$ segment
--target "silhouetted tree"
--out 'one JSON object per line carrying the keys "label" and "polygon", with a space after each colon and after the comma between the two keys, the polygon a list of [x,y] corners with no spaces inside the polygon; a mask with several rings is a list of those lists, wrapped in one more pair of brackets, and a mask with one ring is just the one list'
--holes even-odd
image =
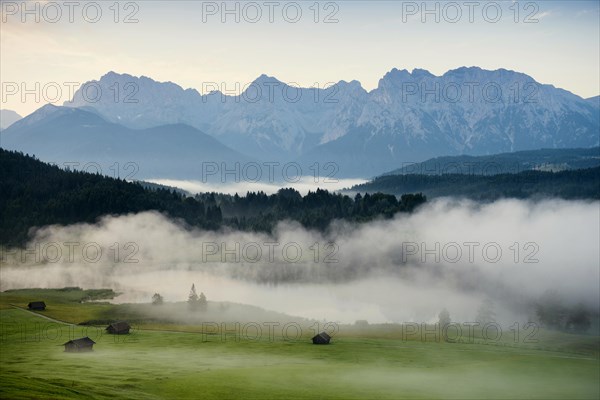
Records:
{"label": "silhouetted tree", "polygon": [[580,333],[586,333],[590,329],[591,325],[591,320],[589,311],[584,305],[580,303],[574,309],[570,311],[566,324],[566,329],[573,332]]}
{"label": "silhouetted tree", "polygon": [[562,298],[556,290],[547,290],[539,299],[536,305],[536,314],[540,323],[546,328],[561,329],[565,328],[566,316],[566,308],[564,305]]}
{"label": "silhouetted tree", "polygon": [[191,309],[194,310],[198,309],[199,303],[199,298],[196,292],[195,286],[193,283],[188,297],[188,304]]}
{"label": "silhouetted tree", "polygon": [[447,334],[447,330],[446,328],[451,322],[450,314],[446,308],[445,308],[439,313],[438,318],[439,327],[442,337],[443,335],[444,340],[448,340]]}
{"label": "silhouetted tree", "polygon": [[207,309],[207,301],[206,297],[202,291],[200,295],[198,298],[198,306],[201,311],[206,311]]}
{"label": "silhouetted tree", "polygon": [[451,323],[451,319],[448,311],[445,307],[438,315],[440,328],[441,330]]}
{"label": "silhouetted tree", "polygon": [[494,310],[494,305],[491,299],[486,298],[482,303],[478,310],[476,318],[476,322],[483,326],[489,323],[496,322],[496,314]]}
{"label": "silhouetted tree", "polygon": [[163,298],[159,293],[155,293],[152,297],[152,304],[155,305],[161,305],[164,303],[164,299]]}

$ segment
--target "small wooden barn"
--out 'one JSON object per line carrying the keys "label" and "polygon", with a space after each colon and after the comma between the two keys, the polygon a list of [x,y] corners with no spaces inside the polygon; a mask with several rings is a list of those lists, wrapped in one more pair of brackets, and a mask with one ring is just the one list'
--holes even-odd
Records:
{"label": "small wooden barn", "polygon": [[111,334],[128,334],[131,328],[129,324],[127,322],[123,321],[118,321],[120,322],[111,323],[106,329],[107,332]]}
{"label": "small wooden barn", "polygon": [[28,303],[28,309],[30,310],[41,311],[45,310],[46,306],[45,302],[41,301],[36,301]]}
{"label": "small wooden barn", "polygon": [[331,339],[330,335],[329,335],[325,332],[321,332],[313,337],[312,340],[313,344],[329,344]]}
{"label": "small wooden barn", "polygon": [[93,350],[94,341],[88,337],[83,338],[71,340],[65,343],[64,344],[65,348],[65,352],[84,352]]}

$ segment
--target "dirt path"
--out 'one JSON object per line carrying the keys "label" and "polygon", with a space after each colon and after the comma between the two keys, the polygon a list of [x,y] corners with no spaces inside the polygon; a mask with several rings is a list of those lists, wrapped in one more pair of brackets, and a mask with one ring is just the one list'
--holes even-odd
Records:
{"label": "dirt path", "polygon": [[12,307],[23,311],[31,314],[48,320],[53,322],[71,326],[76,326],[76,324],[71,323],[64,321],[52,318],[38,313],[34,312],[22,307],[17,306],[13,304],[8,304]]}

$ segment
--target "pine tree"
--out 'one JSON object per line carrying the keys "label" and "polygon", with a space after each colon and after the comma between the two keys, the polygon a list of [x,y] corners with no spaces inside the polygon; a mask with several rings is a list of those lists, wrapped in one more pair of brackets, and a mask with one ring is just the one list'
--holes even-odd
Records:
{"label": "pine tree", "polygon": [[445,341],[448,341],[448,334],[447,329],[448,331],[448,326],[451,322],[450,314],[446,308],[444,308],[439,314],[438,316],[439,320],[439,328],[442,335]]}
{"label": "pine tree", "polygon": [[444,328],[451,323],[451,321],[449,313],[447,309],[445,307],[439,314],[439,321],[440,329],[442,329]]}
{"label": "pine tree", "polygon": [[194,283],[191,288],[190,293],[188,297],[188,305],[189,305],[191,309],[197,309],[199,304],[199,298],[196,292],[195,285]]}
{"label": "pine tree", "polygon": [[198,299],[198,305],[200,310],[202,311],[206,311],[207,307],[207,301],[206,297],[202,291]]}
{"label": "pine tree", "polygon": [[490,323],[494,323],[496,320],[496,314],[494,310],[494,305],[491,299],[486,298],[481,305],[478,310],[478,312],[476,317],[476,321],[483,326]]}
{"label": "pine tree", "polygon": [[158,293],[155,293],[152,297],[152,304],[155,305],[162,305],[164,301],[163,297]]}
{"label": "pine tree", "polygon": [[587,308],[581,303],[580,303],[571,311],[566,323],[566,330],[578,333],[585,333],[590,329],[591,325],[591,321],[590,314]]}

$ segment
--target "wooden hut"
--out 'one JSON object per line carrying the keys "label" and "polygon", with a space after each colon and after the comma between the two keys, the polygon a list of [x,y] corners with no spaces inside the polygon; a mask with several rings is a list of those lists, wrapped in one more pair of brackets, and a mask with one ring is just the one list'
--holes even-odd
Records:
{"label": "wooden hut", "polygon": [[36,301],[28,303],[28,309],[30,310],[41,311],[45,310],[46,307],[45,302],[41,301]]}
{"label": "wooden hut", "polygon": [[331,339],[330,335],[329,335],[325,332],[321,332],[313,337],[312,340],[313,344],[329,344]]}
{"label": "wooden hut", "polygon": [[111,334],[128,334],[131,328],[129,324],[127,322],[123,321],[118,321],[120,322],[111,323],[106,329],[107,332]]}
{"label": "wooden hut", "polygon": [[65,348],[65,352],[84,352],[93,350],[94,341],[88,337],[83,338],[71,340],[65,343],[64,344]]}

